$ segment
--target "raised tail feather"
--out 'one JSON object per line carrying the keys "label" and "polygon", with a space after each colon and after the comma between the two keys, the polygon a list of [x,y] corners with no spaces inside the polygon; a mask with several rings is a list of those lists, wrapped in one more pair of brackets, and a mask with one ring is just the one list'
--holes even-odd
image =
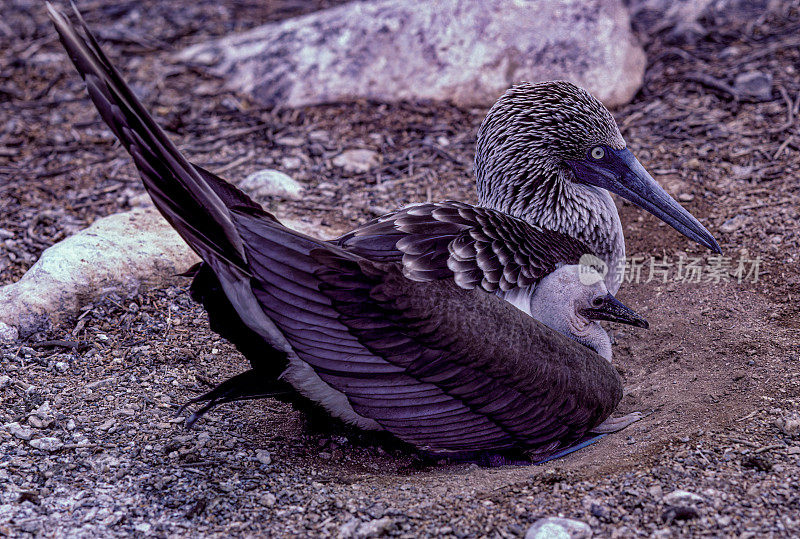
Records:
{"label": "raised tail feather", "polygon": [[[276,219],[237,188],[214,174],[186,159],[149,114],[102,50],[73,3],[77,27],[48,2],[47,9],[60,39],[75,67],[86,83],[89,95],[101,116],[132,157],[146,189],[160,212],[204,262],[194,272],[192,296],[206,307],[213,330],[230,340],[243,352],[266,385],[275,381],[287,364],[289,347],[279,330],[265,317],[252,296],[249,271],[240,237],[231,219],[230,208],[238,207],[257,212],[266,220]],[[225,382],[226,398],[221,400],[215,392],[212,403],[251,398],[260,393],[254,388],[251,375],[246,385],[232,389],[231,381]]]}
{"label": "raised tail feather", "polygon": [[186,159],[148,113],[102,50],[74,5],[73,9],[83,36],[67,18],[48,3],[47,7],[60,39],[76,68],[85,81],[90,96],[101,116],[133,158],[147,190],[158,209],[192,248],[207,262],[219,258],[242,270],[246,270],[240,238],[233,225],[228,208],[238,206],[261,209],[259,205],[229,183]]}

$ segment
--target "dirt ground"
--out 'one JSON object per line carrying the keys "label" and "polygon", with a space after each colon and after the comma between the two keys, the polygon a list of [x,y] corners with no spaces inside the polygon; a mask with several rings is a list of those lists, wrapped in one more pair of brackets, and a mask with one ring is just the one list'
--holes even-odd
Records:
{"label": "dirt ground", "polygon": [[[286,405],[269,400],[221,406],[187,433],[173,413],[181,403],[246,367],[244,359],[209,330],[204,314],[187,296],[188,281],[177,280],[129,299],[111,293],[84,308],[78,320],[0,350],[0,535],[230,535],[519,537],[539,517],[560,515],[585,521],[601,536],[796,536],[800,530],[800,435],[782,424],[800,409],[798,206],[800,202],[800,10],[796,2],[776,2],[768,15],[723,25],[704,19],[708,35],[692,43],[678,43],[665,32],[648,36],[646,83],[631,104],[613,111],[629,146],[653,175],[716,235],[731,271],[711,273],[722,262],[640,209],[620,201],[628,254],[643,259],[641,281],[625,283],[618,297],[649,318],[651,330],[616,330],[615,363],[625,379],[626,394],[618,412],[650,411],[644,420],[578,453],[542,466],[481,469],[473,465],[422,462],[414,455],[315,424]],[[262,201],[281,216],[305,220],[327,231],[342,230],[410,201],[475,198],[471,168],[476,130],[486,111],[435,103],[389,104],[361,101],[291,110],[268,110],[224,89],[221,81],[171,60],[170,53],[192,43],[336,3],[331,1],[219,2],[197,0],[180,9],[163,0],[81,2],[83,13],[122,72],[159,121],[189,157],[235,182],[264,167],[283,169],[308,187],[301,201]],[[0,285],[16,281],[46,247],[102,217],[141,204],[143,189],[127,156],[98,118],[38,2],[14,0],[3,9],[0,32]],[[330,161],[348,147],[378,150],[383,164],[367,174],[346,174]],[[771,95],[760,100],[737,94],[732,87],[737,74],[758,70],[773,76]],[[759,276],[737,281],[738,261],[759,261]],[[700,256],[702,282],[687,282],[684,263]],[[655,271],[670,263],[667,283]],[[679,489],[697,496],[668,496]]]}

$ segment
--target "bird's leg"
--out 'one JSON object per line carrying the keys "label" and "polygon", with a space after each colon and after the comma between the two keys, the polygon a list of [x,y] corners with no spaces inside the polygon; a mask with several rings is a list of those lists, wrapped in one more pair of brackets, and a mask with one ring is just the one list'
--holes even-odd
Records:
{"label": "bird's leg", "polygon": [[600,434],[603,433],[612,433],[623,429],[644,417],[642,413],[638,412],[634,412],[618,418],[608,418],[601,424],[591,430],[591,432]]}
{"label": "bird's leg", "polygon": [[186,428],[190,429],[202,416],[212,408],[220,404],[244,400],[251,400],[291,394],[291,388],[283,382],[271,380],[259,374],[258,370],[250,369],[223,382],[210,391],[198,397],[191,399],[177,410],[176,416],[182,415],[190,405],[206,402],[198,411],[192,413],[186,420]]}

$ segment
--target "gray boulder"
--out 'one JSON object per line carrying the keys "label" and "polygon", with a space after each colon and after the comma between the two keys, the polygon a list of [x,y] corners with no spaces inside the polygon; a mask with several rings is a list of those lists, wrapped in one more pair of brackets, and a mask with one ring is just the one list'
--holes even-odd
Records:
{"label": "gray boulder", "polygon": [[199,259],[156,211],[139,209],[99,219],[89,227],[45,250],[40,258],[18,282],[0,287],[0,337],[6,340],[23,337],[44,328],[56,321],[75,314],[82,305],[109,291],[114,291],[122,295],[134,294],[142,284],[156,282],[183,272]]}
{"label": "gray boulder", "polygon": [[[0,342],[11,342],[47,328],[52,324],[70,317],[77,313],[80,307],[112,291],[124,297],[136,294],[142,285],[157,285],[185,271],[199,260],[197,256],[155,209],[137,209],[129,212],[116,214],[98,220],[89,227],[45,250],[40,258],[18,282],[0,287]],[[288,219],[280,219],[285,225],[300,232],[325,239],[337,236],[338,230],[313,222]]]}
{"label": "gray boulder", "polygon": [[641,86],[645,64],[645,54],[632,35],[627,12],[620,0],[440,0],[436,2],[419,2],[412,0],[385,0],[351,3],[285,21],[261,26],[249,31],[192,47],[180,53],[179,59],[209,66],[213,72],[226,78],[231,88],[247,93],[266,105],[298,106],[361,97],[383,100],[421,99],[450,100],[463,105],[489,105],[511,85],[518,82],[565,79],[582,86],[610,106],[626,103]]}

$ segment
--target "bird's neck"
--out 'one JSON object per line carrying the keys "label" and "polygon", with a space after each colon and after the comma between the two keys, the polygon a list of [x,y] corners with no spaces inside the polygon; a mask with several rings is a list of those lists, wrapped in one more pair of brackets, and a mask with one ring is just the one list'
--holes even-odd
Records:
{"label": "bird's neck", "polygon": [[568,176],[572,172],[554,170],[547,173],[540,173],[535,176],[527,175],[517,182],[496,181],[490,188],[482,189],[479,182],[479,204],[520,218],[531,224],[562,233],[581,241],[610,266],[605,280],[612,294],[617,291],[621,282],[625,255],[624,237],[617,209],[608,191],[574,181]]}

